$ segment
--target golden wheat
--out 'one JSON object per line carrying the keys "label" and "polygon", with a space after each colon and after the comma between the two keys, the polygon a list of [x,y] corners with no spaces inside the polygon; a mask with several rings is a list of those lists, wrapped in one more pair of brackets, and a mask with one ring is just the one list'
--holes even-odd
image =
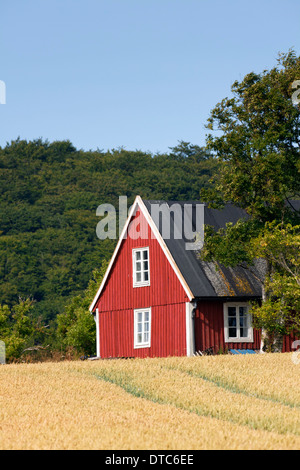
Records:
{"label": "golden wheat", "polygon": [[244,392],[233,390],[199,377],[194,376],[170,366],[172,364],[189,364],[193,361],[197,366],[201,361],[205,362],[205,358],[198,359],[198,363],[188,358],[175,360],[155,360],[149,359],[129,361],[120,363],[103,361],[92,367],[97,376],[117,384],[134,395],[144,397],[155,402],[173,405],[180,409],[184,409],[202,416],[208,416],[257,429],[277,432],[281,434],[289,434],[300,435],[300,408],[270,399],[257,397],[245,390]]}
{"label": "golden wheat", "polygon": [[232,390],[234,389],[263,398],[269,399],[297,406],[300,406],[300,365],[294,363],[293,358],[293,354],[259,354],[255,355],[233,356],[226,355],[220,356],[208,356],[201,358],[189,358],[187,362],[184,358],[169,358],[166,366],[187,372],[194,376],[198,376],[219,384]]}
{"label": "golden wheat", "polygon": [[[293,364],[289,355],[263,355],[258,361],[256,357],[227,357],[179,358],[51,363],[10,365],[0,366],[0,449],[187,449],[300,449],[299,408],[288,403],[298,404],[299,392],[299,367]],[[258,378],[254,387],[252,381],[253,376]],[[283,370],[290,371],[287,378]],[[287,391],[286,384],[293,389]],[[279,380],[274,380],[277,373]]]}

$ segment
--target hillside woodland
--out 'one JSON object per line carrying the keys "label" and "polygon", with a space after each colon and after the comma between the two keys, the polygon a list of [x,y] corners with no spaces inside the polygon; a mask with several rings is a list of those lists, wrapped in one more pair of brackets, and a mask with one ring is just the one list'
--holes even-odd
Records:
{"label": "hillside woodland", "polygon": [[[123,148],[108,150],[85,151],[76,149],[69,141],[48,142],[40,139],[29,141],[17,139],[0,148],[0,303],[3,307],[0,316],[0,328],[10,320],[14,324],[15,336],[19,338],[24,320],[22,313],[27,317],[29,312],[36,325],[22,333],[23,340],[17,341],[12,349],[17,356],[25,347],[33,346],[46,331],[40,332],[41,328],[47,327],[48,343],[57,339],[57,317],[62,314],[65,322],[72,312],[86,290],[90,281],[96,285],[102,267],[111,257],[116,241],[110,239],[100,240],[96,234],[96,226],[100,219],[95,215],[99,204],[110,203],[118,210],[119,196],[128,196],[128,209],[138,193],[142,198],[177,200],[198,200],[200,189],[209,187],[209,181],[217,167],[217,162],[202,147],[181,141],[166,154],[152,154],[137,150],[129,151]],[[65,332],[65,325],[60,324],[60,331]]]}

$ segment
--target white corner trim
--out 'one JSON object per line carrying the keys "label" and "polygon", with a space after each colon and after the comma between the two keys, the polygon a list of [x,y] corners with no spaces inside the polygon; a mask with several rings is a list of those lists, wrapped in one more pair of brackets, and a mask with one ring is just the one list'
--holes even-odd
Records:
{"label": "white corner trim", "polygon": [[127,219],[113,254],[103,279],[99,288],[89,308],[89,311],[92,312],[99,297],[106,283],[108,277],[113,265],[123,240],[126,236],[128,227],[132,217],[137,209],[139,207],[152,231],[161,247],[170,264],[178,278],[190,301],[194,297],[190,289],[182,275],[169,250],[167,246],[147,209],[140,196],[136,196],[135,200],[131,208]]}
{"label": "white corner trim", "polygon": [[99,310],[97,307],[96,312],[95,318],[96,328],[96,356],[99,357],[100,357],[100,339],[99,322]]}
{"label": "white corner trim", "polygon": [[194,324],[194,318],[193,320],[195,305],[193,302],[186,302],[186,355],[189,357],[193,356],[195,352],[195,343]]}

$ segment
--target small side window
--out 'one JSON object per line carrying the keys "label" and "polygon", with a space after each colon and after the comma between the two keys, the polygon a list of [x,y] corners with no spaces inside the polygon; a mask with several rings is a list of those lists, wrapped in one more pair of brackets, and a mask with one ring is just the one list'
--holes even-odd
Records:
{"label": "small side window", "polygon": [[134,310],[134,348],[150,347],[151,335],[151,308],[146,308],[148,309]]}
{"label": "small side window", "polygon": [[225,303],[224,306],[224,322],[225,338],[225,342],[253,342],[253,330],[252,325],[251,316],[248,312],[249,306],[245,303]]}

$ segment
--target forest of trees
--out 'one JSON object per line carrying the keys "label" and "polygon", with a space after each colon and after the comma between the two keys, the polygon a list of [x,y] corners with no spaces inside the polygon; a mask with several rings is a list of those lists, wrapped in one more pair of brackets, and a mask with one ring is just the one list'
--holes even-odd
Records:
{"label": "forest of trees", "polygon": [[[0,149],[0,304],[2,308],[2,318],[0,312],[0,326],[9,320],[16,329],[16,319],[22,311],[34,319],[34,323],[40,325],[38,335],[36,328],[20,335],[16,334],[5,335],[2,331],[2,336],[15,336],[11,355],[19,355],[21,350],[41,342],[41,325],[48,327],[43,332],[46,342],[59,346],[56,333],[65,329],[58,322],[58,315],[64,314],[64,319],[88,287],[94,272],[100,271],[102,266],[110,258],[117,240],[98,240],[95,229],[100,218],[95,215],[99,204],[110,203],[118,210],[119,196],[128,196],[128,207],[132,204],[136,195],[151,199],[178,200],[199,200],[200,188],[208,188],[210,179],[217,167],[217,162],[201,147],[182,141],[167,154],[154,155],[140,151],[128,151],[123,149],[88,151],[78,150],[68,141],[50,143],[40,139],[28,142],[18,139]],[[16,308],[19,313],[16,317]]]}

